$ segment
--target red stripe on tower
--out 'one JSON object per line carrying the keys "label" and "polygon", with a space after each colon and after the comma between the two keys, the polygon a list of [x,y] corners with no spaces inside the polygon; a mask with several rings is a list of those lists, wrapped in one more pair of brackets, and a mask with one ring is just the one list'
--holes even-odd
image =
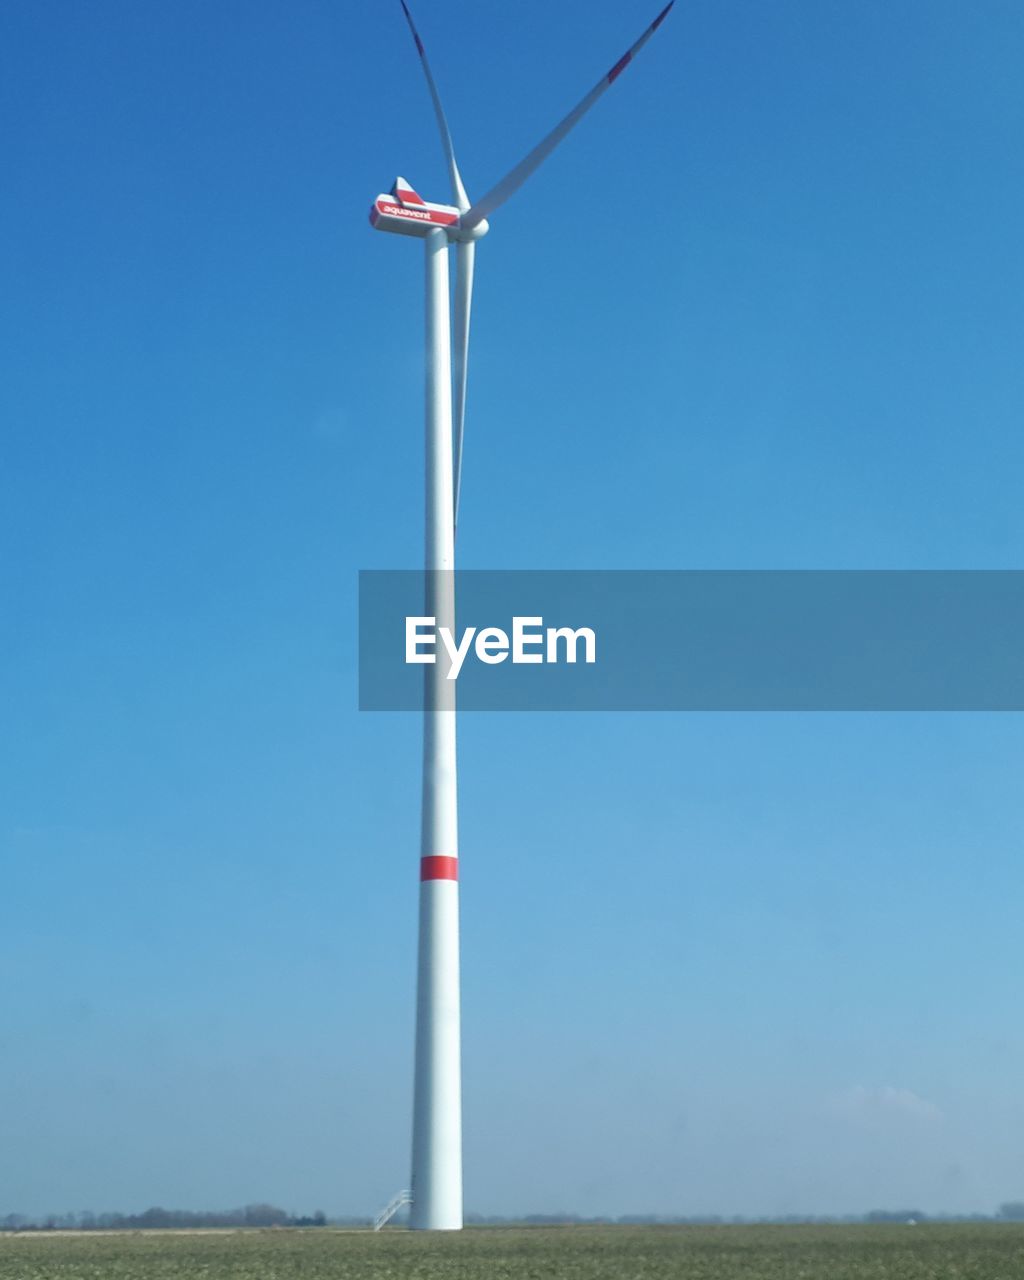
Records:
{"label": "red stripe on tower", "polygon": [[443,856],[426,856],[421,858],[421,881],[434,880],[458,880],[458,858]]}
{"label": "red stripe on tower", "polygon": [[631,52],[627,52],[611,70],[608,74],[607,79],[609,84],[613,83],[629,63],[632,57]]}

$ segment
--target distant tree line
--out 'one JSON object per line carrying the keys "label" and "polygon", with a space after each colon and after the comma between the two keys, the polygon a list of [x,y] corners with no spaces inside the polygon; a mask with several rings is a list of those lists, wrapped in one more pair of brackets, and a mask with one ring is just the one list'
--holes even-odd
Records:
{"label": "distant tree line", "polygon": [[[312,1228],[328,1226],[369,1226],[369,1217],[328,1217],[320,1209],[309,1215],[296,1215],[269,1204],[259,1203],[224,1211],[167,1210],[156,1206],[137,1214],[80,1212],[33,1217],[13,1212],[0,1217],[0,1230],[11,1232],[46,1230],[99,1230],[287,1228]],[[518,1217],[466,1214],[466,1225],[571,1225],[575,1224],[664,1225],[736,1225],[748,1223],[815,1224],[841,1223],[898,1224],[933,1222],[1024,1222],[1024,1200],[1003,1203],[994,1214],[928,1214],[918,1209],[875,1210],[859,1215],[794,1215],[757,1217],[709,1215],[655,1215],[585,1216],[569,1213],[532,1214]]]}
{"label": "distant tree line", "polygon": [[112,1230],[318,1227],[328,1226],[328,1219],[321,1209],[310,1215],[296,1215],[269,1204],[260,1203],[224,1211],[169,1210],[155,1206],[137,1214],[80,1212],[32,1217],[12,1212],[0,1218],[0,1229],[9,1231],[52,1230]]}
{"label": "distant tree line", "polygon": [[1006,1202],[994,1214],[972,1213],[946,1213],[928,1214],[919,1209],[872,1210],[864,1214],[836,1215],[818,1215],[798,1214],[771,1216],[718,1215],[714,1214],[684,1215],[633,1214],[614,1216],[585,1216],[568,1213],[526,1215],[522,1217],[508,1217],[466,1214],[466,1225],[616,1225],[736,1225],[765,1223],[783,1225],[818,1224],[899,1224],[933,1222],[969,1222],[1024,1221],[1024,1202]]}

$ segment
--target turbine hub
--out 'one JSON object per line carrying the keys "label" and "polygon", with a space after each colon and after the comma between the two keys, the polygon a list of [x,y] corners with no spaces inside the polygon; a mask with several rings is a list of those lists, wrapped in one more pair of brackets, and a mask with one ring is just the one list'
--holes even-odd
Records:
{"label": "turbine hub", "polygon": [[454,242],[467,243],[481,239],[489,230],[489,222],[485,219],[471,228],[463,228],[457,223],[449,232],[449,239]]}

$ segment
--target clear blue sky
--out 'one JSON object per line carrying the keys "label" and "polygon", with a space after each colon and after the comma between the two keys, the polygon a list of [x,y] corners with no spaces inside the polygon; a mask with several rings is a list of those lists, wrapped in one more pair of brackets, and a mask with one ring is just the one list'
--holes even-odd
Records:
{"label": "clear blue sky", "polygon": [[[0,859],[0,1212],[225,1205],[265,1198],[298,1209],[370,1212],[408,1179],[419,771],[417,718],[356,713],[355,604],[359,568],[418,566],[422,533],[421,253],[416,243],[370,232],[368,203],[401,172],[429,198],[444,198],[444,169],[428,100],[398,4],[37,2],[0,15],[2,382],[0,386]],[[655,39],[571,139],[498,216],[480,249],[460,553],[468,567],[1020,567],[1023,559],[1024,11],[1015,1],[681,0]],[[488,1212],[842,1212],[896,1204],[982,1210],[1024,1193],[1020,928],[1024,722],[1017,716],[492,716],[466,717],[461,735],[467,1208]],[[483,192],[567,110],[640,32],[658,5],[629,0],[420,1],[416,12],[444,94],[469,192]]]}

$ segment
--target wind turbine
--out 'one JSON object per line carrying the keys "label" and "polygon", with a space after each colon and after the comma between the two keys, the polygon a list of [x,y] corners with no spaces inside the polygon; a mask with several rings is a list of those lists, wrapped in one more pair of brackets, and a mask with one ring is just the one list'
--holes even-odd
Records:
{"label": "wind turbine", "polygon": [[[401,2],[429,88],[449,172],[452,205],[428,203],[400,176],[389,193],[377,196],[369,216],[375,229],[423,238],[426,252],[426,614],[455,634],[454,547],[461,481],[470,322],[476,242],[489,231],[488,217],[520,187],[613,83],[660,26],[675,2],[670,0],[643,34],[582,100],[521,162],[475,203],[469,200],[458,168],[451,134],[423,44],[405,0]],[[440,661],[425,668],[424,735],[418,967],[410,1225],[418,1229],[455,1230],[463,1226],[462,1180],[457,805],[455,686]],[[454,244],[456,253],[454,325],[450,310],[448,248]]]}

